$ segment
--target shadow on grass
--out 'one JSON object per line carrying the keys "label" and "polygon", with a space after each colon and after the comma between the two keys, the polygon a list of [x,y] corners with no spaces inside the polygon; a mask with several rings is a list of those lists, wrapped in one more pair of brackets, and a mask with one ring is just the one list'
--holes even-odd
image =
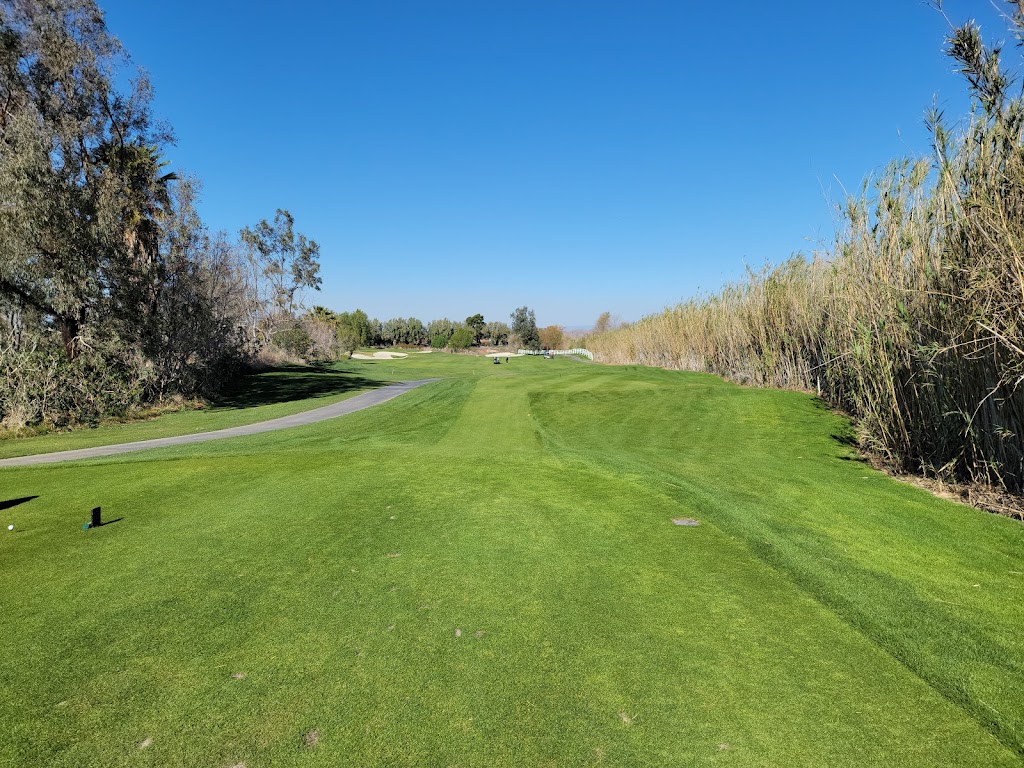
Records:
{"label": "shadow on grass", "polygon": [[813,403],[815,410],[841,416],[847,421],[831,434],[831,439],[845,450],[836,456],[841,460],[861,463],[870,463],[861,453],[861,446],[849,416],[834,408],[820,397],[814,396]]}
{"label": "shadow on grass", "polygon": [[295,366],[288,366],[243,376],[214,401],[209,410],[243,409],[266,405],[335,395],[358,389],[375,389],[389,383],[326,368],[310,368]]}
{"label": "shadow on grass", "polygon": [[33,495],[24,497],[0,501],[0,510],[8,509],[38,498],[38,495]]}
{"label": "shadow on grass", "polygon": [[841,460],[866,464],[870,462],[860,451],[860,444],[852,430],[844,430],[831,434],[833,440],[846,450],[837,456]]}
{"label": "shadow on grass", "polygon": [[855,435],[851,432],[844,432],[836,432],[831,436],[833,440],[842,445],[854,449],[860,448]]}

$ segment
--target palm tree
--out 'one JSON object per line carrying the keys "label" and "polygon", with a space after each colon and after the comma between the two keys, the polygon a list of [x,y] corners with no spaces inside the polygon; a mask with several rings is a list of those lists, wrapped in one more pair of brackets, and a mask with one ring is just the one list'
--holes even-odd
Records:
{"label": "palm tree", "polygon": [[100,148],[96,155],[104,165],[121,196],[123,237],[130,256],[137,266],[148,270],[158,261],[159,250],[160,224],[172,211],[171,183],[179,178],[175,172],[160,173],[170,162],[160,159],[159,147],[138,142],[127,144],[112,141]]}

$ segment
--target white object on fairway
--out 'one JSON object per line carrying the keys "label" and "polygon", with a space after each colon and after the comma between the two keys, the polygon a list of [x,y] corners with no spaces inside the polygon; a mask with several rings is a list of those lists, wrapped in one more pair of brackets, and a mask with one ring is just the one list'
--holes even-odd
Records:
{"label": "white object on fairway", "polygon": [[15,526],[12,524],[8,526],[8,530],[11,531],[13,531]]}

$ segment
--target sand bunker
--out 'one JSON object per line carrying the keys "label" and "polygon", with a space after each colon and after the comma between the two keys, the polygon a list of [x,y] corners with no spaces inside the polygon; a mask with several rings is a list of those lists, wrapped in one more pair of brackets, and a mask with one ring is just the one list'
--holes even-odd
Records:
{"label": "sand bunker", "polygon": [[387,360],[404,358],[408,356],[407,353],[384,351],[378,351],[370,355],[359,353],[352,353],[352,359],[369,360]]}
{"label": "sand bunker", "polygon": [[486,357],[519,357],[524,355],[520,353],[498,352],[493,352],[491,353],[487,353]]}

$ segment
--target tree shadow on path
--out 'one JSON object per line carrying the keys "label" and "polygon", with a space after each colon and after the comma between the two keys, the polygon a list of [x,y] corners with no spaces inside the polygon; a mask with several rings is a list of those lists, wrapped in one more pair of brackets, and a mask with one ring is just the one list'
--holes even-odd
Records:
{"label": "tree shadow on path", "polygon": [[389,383],[326,368],[310,368],[298,366],[287,366],[244,376],[214,400],[208,410],[242,409],[306,399],[327,397],[355,390],[379,388]]}

